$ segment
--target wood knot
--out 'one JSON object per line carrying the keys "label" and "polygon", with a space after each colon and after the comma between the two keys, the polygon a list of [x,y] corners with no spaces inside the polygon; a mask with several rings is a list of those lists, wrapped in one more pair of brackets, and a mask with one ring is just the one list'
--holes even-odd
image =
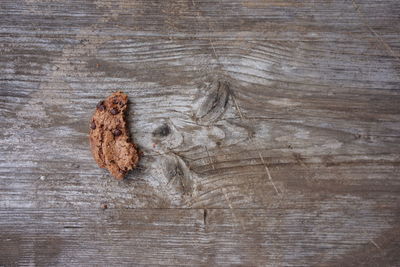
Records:
{"label": "wood knot", "polygon": [[231,93],[228,82],[223,81],[216,81],[202,89],[206,91],[205,94],[195,101],[194,108],[194,116],[197,121],[203,123],[211,123],[217,121],[224,113],[226,111]]}
{"label": "wood knot", "polygon": [[155,137],[164,137],[168,136],[171,132],[171,130],[168,124],[165,123],[163,124],[154,130],[152,134]]}
{"label": "wood knot", "polygon": [[193,182],[190,171],[186,164],[180,157],[176,156],[166,156],[164,163],[164,175],[168,180],[168,184],[174,187],[183,195],[191,195],[193,192]]}

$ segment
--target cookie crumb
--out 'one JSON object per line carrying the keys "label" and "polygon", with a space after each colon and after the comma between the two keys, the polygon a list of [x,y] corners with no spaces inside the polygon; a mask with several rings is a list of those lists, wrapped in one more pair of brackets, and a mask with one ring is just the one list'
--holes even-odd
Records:
{"label": "cookie crumb", "polygon": [[[127,95],[120,91],[113,94],[97,104],[96,110],[90,122],[94,122],[96,127],[90,127],[90,135],[89,135],[92,153],[99,167],[108,169],[109,171],[116,179],[121,180],[124,178],[128,171],[134,169],[139,159],[139,154],[134,143],[132,143],[130,138],[125,115],[127,108],[128,99]],[[117,108],[117,107],[121,102],[123,105]],[[110,112],[103,112],[106,110]]]}
{"label": "cookie crumb", "polygon": [[104,203],[102,205],[101,203],[101,208],[104,210],[108,208],[108,205]]}

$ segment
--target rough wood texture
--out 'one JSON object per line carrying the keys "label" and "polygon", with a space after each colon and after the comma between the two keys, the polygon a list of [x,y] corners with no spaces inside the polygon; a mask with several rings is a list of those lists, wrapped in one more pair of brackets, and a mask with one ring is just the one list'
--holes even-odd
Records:
{"label": "rough wood texture", "polygon": [[[0,7],[0,265],[60,266],[81,265],[149,265],[334,266],[399,266],[400,260],[400,2],[396,0],[292,1],[255,0],[184,1],[166,0],[160,1],[2,0]],[[91,156],[88,141],[88,124],[95,104],[116,89],[128,93],[132,104],[129,113],[130,129],[144,155],[137,169],[124,181],[115,181],[105,170],[99,169]],[[108,210],[101,210],[102,204],[107,204]]]}

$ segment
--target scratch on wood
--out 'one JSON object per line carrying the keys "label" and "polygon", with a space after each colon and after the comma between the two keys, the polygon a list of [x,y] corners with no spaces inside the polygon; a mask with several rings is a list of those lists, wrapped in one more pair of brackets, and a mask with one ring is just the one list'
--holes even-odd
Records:
{"label": "scratch on wood", "polygon": [[213,170],[215,170],[215,167],[213,162],[210,156],[207,146],[204,146],[209,160],[210,165],[212,166]]}
{"label": "scratch on wood", "polygon": [[212,40],[211,42],[211,38],[209,38],[209,41],[211,45],[215,58],[219,59],[218,58],[218,56],[215,49]]}
{"label": "scratch on wood", "polygon": [[371,239],[370,242],[376,247],[381,250],[381,248],[376,242]]}
{"label": "scratch on wood", "polygon": [[244,118],[244,117],[239,105],[238,104],[236,100],[236,96],[235,98],[234,94],[231,95],[236,108],[238,112],[241,119],[242,121]]}
{"label": "scratch on wood", "polygon": [[353,6],[356,11],[362,22],[376,38],[385,48],[389,53],[389,54],[395,58],[399,61],[400,61],[400,57],[395,53],[388,43],[384,41],[382,37],[374,30],[368,25],[364,16],[361,12],[360,10],[360,6],[354,1],[356,0],[352,0],[352,2]]}
{"label": "scratch on wood", "polygon": [[263,164],[267,175],[275,190],[278,195],[280,195],[280,193],[275,185],[275,183],[274,183],[271,175],[266,163],[265,163],[264,159],[261,154],[262,153],[258,152],[261,160]]}
{"label": "scratch on wood", "polygon": [[231,211],[233,216],[239,223],[243,231],[244,230],[245,230],[243,221],[242,220],[240,217],[238,217],[234,211],[234,209],[231,202],[228,197],[226,191],[224,187],[222,187],[221,190],[228,205]]}

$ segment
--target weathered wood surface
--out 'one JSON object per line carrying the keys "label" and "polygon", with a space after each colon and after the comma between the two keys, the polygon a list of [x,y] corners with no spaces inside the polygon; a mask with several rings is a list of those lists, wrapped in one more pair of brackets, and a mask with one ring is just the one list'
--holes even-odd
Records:
{"label": "weathered wood surface", "polygon": [[[292,1],[246,0],[128,1],[2,0],[0,7],[0,265],[61,266],[80,265],[156,265],[329,266],[399,266],[400,261],[400,2],[396,0]],[[88,143],[88,123],[96,103],[118,88],[129,94],[132,103],[129,118],[134,139],[144,153],[139,168],[121,182],[112,179],[106,171],[98,168],[90,154]],[[105,202],[108,210],[100,209]]]}

